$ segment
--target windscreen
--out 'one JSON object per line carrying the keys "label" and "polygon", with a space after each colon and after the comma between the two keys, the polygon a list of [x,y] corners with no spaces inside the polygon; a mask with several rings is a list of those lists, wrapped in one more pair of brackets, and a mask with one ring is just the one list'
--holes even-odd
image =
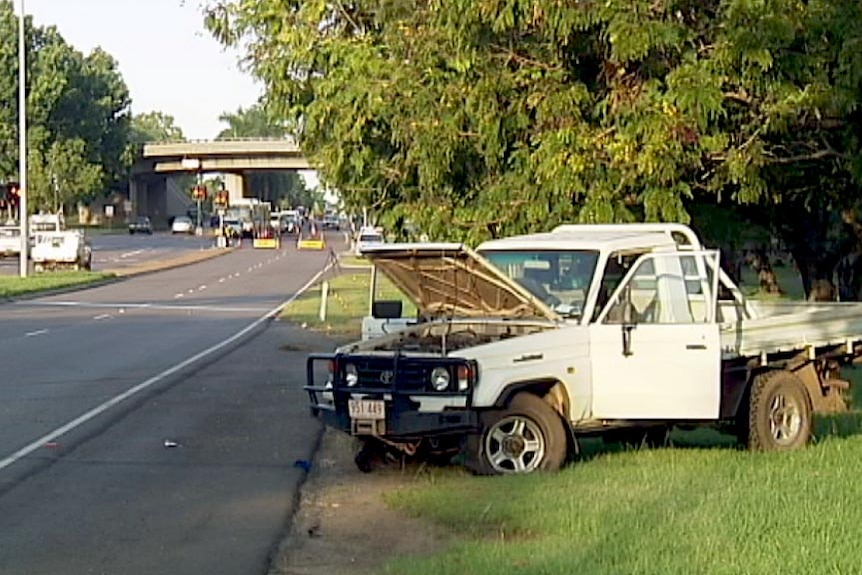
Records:
{"label": "windscreen", "polygon": [[595,271],[599,254],[595,251],[482,251],[480,254],[511,279],[517,282],[534,296],[565,317],[580,318]]}

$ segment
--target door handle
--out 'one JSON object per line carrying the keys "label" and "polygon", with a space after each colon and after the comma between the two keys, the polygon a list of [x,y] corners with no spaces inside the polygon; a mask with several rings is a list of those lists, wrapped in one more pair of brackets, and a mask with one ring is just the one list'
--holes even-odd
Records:
{"label": "door handle", "polygon": [[518,363],[528,361],[543,360],[543,354],[539,353],[535,353],[533,354],[525,354],[517,358],[513,359],[513,363]]}
{"label": "door handle", "polygon": [[706,350],[707,346],[704,344],[687,344],[686,347],[687,350]]}

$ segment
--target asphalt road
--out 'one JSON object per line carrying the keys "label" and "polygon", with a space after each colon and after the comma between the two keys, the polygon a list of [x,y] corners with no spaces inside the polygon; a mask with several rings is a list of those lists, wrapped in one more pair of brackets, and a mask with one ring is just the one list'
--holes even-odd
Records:
{"label": "asphalt road", "polygon": [[271,318],[271,312],[309,283],[328,262],[325,252],[296,252],[292,247],[279,251],[244,249],[190,266],[135,277],[93,289],[0,305],[0,573],[213,574],[264,573],[289,517],[303,470],[294,462],[310,459],[321,428],[308,414],[306,395],[301,391],[306,353],[332,348],[324,338]]}
{"label": "asphalt road", "polygon": [[[118,232],[111,234],[92,234],[88,235],[93,252],[93,271],[122,271],[153,262],[158,262],[170,258],[181,257],[191,253],[212,250],[214,245],[214,238],[208,235],[201,237],[183,234],[172,234],[168,232],[157,232],[151,235],[131,234]],[[0,258],[0,275],[15,275],[19,273],[19,257],[14,257]]]}

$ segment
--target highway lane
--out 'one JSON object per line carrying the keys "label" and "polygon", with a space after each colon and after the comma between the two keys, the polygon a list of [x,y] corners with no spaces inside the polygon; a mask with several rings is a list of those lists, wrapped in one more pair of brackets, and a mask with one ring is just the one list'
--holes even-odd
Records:
{"label": "highway lane", "polygon": [[[209,236],[198,237],[193,235],[179,234],[172,234],[168,232],[157,232],[151,235],[116,233],[109,234],[101,233],[88,235],[93,252],[93,270],[98,271],[120,271],[144,264],[182,256],[195,252],[214,250],[214,238]],[[19,270],[19,259],[15,257],[0,258],[0,275],[16,275]],[[209,233],[210,229],[204,229]]]}
{"label": "highway lane", "polygon": [[[93,269],[97,271],[118,270],[169,257],[181,256],[189,252],[214,249],[214,238],[207,236],[199,236],[180,234],[172,234],[168,232],[157,232],[151,235],[109,234],[94,234],[89,237],[93,251]],[[206,227],[205,232],[211,232]]]}
{"label": "highway lane", "polygon": [[[287,518],[302,471],[293,466],[294,460],[310,458],[319,426],[308,414],[302,387],[305,353],[329,348],[325,339],[290,325],[259,320],[303,287],[326,263],[328,254],[285,249],[277,252],[245,249],[191,266],[133,278],[94,289],[0,305],[0,573],[243,573],[262,572]],[[248,328],[247,334],[207,355],[209,350]]]}

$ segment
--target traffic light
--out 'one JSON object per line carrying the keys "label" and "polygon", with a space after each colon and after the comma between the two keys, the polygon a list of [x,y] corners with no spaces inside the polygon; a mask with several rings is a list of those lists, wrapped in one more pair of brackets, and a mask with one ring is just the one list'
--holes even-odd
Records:
{"label": "traffic light", "polygon": [[229,204],[229,191],[222,189],[216,192],[213,201],[214,204],[218,207],[226,208]]}
{"label": "traffic light", "polygon": [[199,185],[192,188],[192,197],[197,200],[201,201],[206,200],[208,194],[206,186]]}

